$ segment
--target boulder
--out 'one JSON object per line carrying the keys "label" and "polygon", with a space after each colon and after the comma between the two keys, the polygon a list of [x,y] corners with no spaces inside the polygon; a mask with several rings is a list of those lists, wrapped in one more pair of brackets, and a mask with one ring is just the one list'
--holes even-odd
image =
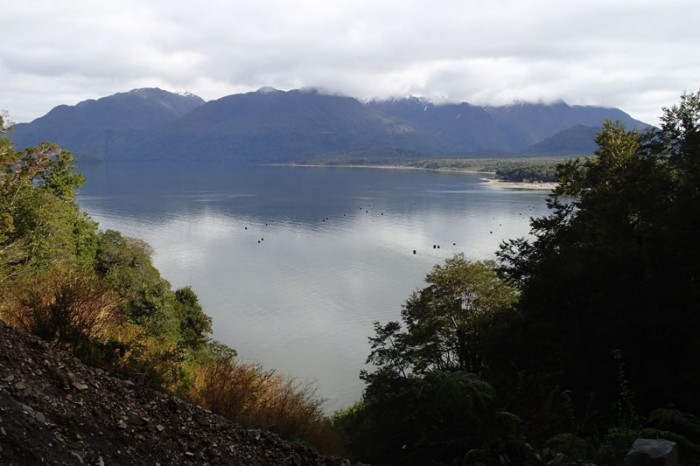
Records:
{"label": "boulder", "polygon": [[626,455],[623,461],[623,466],[677,466],[679,461],[678,456],[678,449],[676,443],[667,440],[657,439],[636,439],[633,444],[631,449]]}

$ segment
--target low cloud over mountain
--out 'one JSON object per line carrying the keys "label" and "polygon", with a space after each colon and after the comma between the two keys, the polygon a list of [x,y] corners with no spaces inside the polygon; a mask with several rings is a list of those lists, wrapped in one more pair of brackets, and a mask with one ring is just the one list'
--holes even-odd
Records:
{"label": "low cloud over mountain", "polygon": [[13,137],[16,147],[21,148],[49,140],[71,151],[80,159],[123,160],[223,160],[250,163],[290,162],[327,156],[360,155],[366,158],[498,155],[569,155],[591,153],[595,133],[605,119],[619,120],[629,127],[643,128],[647,126],[618,109],[587,106],[570,106],[563,102],[551,104],[526,103],[497,107],[481,107],[465,103],[437,105],[422,99],[412,98],[362,102],[350,97],[326,94],[313,90],[281,91],[265,88],[255,92],[232,95],[208,102],[196,96],[175,94],[158,89],[139,89],[69,106],[62,105],[30,123],[16,125]]}

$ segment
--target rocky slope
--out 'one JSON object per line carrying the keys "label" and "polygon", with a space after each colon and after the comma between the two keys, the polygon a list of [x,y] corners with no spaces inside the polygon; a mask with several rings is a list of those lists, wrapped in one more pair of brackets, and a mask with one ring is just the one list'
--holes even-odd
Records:
{"label": "rocky slope", "polygon": [[287,442],[267,431],[245,429],[219,416],[170,396],[151,390],[132,381],[119,379],[100,369],[87,367],[75,358],[30,335],[13,330],[0,321],[0,464],[104,465],[167,464],[302,465],[347,465],[347,461],[319,455],[307,447]]}

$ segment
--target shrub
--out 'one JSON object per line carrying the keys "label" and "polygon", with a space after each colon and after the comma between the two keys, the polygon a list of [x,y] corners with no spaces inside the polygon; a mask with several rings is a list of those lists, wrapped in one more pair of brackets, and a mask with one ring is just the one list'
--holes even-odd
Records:
{"label": "shrub", "polygon": [[317,397],[313,385],[309,383],[301,383],[292,378],[279,374],[272,370],[265,370],[258,363],[244,362],[234,358],[218,358],[206,364],[202,364],[196,371],[194,388],[192,396],[202,406],[214,412],[246,426],[267,428],[286,438],[305,440],[322,423],[323,418],[321,407],[323,400]]}
{"label": "shrub", "polygon": [[[109,337],[110,329],[118,325],[122,320],[122,316],[118,309],[118,298],[107,285],[90,273],[54,268],[45,272],[34,274],[16,282],[3,293],[2,317],[10,324],[25,331],[35,334],[48,341],[56,342],[88,362],[95,362],[105,350],[114,346]],[[104,353],[103,357],[110,357]]]}

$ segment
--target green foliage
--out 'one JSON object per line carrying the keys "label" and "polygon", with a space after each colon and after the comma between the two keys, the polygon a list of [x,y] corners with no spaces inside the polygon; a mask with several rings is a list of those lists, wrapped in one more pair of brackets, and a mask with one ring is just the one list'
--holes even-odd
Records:
{"label": "green foliage", "polygon": [[72,172],[75,168],[74,159],[68,151],[59,151],[55,156],[48,168],[41,175],[41,181],[44,187],[52,193],[56,198],[64,200],[74,200],[77,188],[84,184],[85,178],[80,174]]}
{"label": "green foliage", "polygon": [[199,349],[207,340],[207,334],[211,333],[211,318],[204,313],[196,295],[189,286],[176,290],[175,295],[175,313],[179,321],[179,330],[182,344],[194,350]]}
{"label": "green foliage", "polygon": [[557,182],[556,167],[561,161],[536,161],[505,161],[499,165],[496,171],[496,177],[504,181],[521,182]]}
{"label": "green foliage", "polygon": [[484,369],[483,351],[485,336],[497,312],[510,306],[518,299],[515,290],[507,286],[496,274],[493,262],[469,262],[460,254],[445,261],[445,265],[437,265],[425,279],[429,286],[412,295],[403,307],[402,316],[407,331],[402,331],[400,324],[393,322],[383,325],[375,324],[376,337],[370,338],[372,349],[368,361],[378,366],[390,368],[404,376],[410,373],[420,374],[435,370],[439,371],[458,370],[479,373]]}
{"label": "green foliage", "polygon": [[99,233],[94,267],[99,275],[113,285],[123,299],[126,315],[130,321],[147,329],[152,336],[165,332],[176,324],[169,322],[175,316],[169,316],[172,298],[169,283],[162,279],[157,269],[153,266],[151,258],[151,248],[141,240],[122,236],[118,231],[107,230]]}
{"label": "green foliage", "polygon": [[355,456],[363,460],[378,464],[431,464],[461,456],[472,448],[480,446],[482,438],[478,433],[483,430],[483,416],[493,401],[493,390],[471,374],[459,373],[432,373],[422,377],[404,378],[388,371],[379,371],[365,392],[363,404],[336,421],[352,440],[351,447]]}
{"label": "green foliage", "polygon": [[634,393],[629,385],[623,362],[623,358],[621,352],[617,349],[613,351],[613,358],[617,366],[617,374],[619,389],[620,390],[617,403],[617,424],[623,427],[634,428],[639,426],[639,418],[636,412],[634,401]]}
{"label": "green foliage", "polygon": [[539,464],[535,455],[528,449],[520,432],[520,421],[518,417],[498,409],[495,392],[489,384],[475,375],[460,371],[433,371],[420,376],[404,377],[386,370],[379,370],[365,391],[362,403],[335,416],[334,423],[349,439],[348,449],[353,456],[362,461],[385,465],[464,464],[513,464]]}
{"label": "green foliage", "polygon": [[67,347],[86,361],[124,365],[154,375],[155,384],[174,385],[184,377],[183,360],[200,334],[211,327],[200,308],[183,305],[184,328],[192,333],[182,348],[178,348],[180,319],[175,315],[175,293],[152,265],[150,248],[141,241],[123,237],[117,232],[97,233],[97,224],[79,209],[75,199],[76,191],[84,181],[82,175],[74,173],[74,162],[70,153],[48,142],[17,153],[1,128],[0,142],[0,310],[3,318],[26,330]]}
{"label": "green foliage", "polygon": [[[569,391],[556,384],[551,375],[521,371],[504,382],[499,380],[497,385],[500,395],[500,400],[504,409],[518,416],[522,424],[521,428],[531,445],[553,447],[558,437],[577,438],[586,434],[587,418],[577,418]],[[567,449],[559,448],[559,452],[573,453]]]}
{"label": "green foliage", "polygon": [[643,428],[639,429],[639,437],[646,438],[661,438],[676,442],[678,445],[681,464],[697,464],[700,459],[700,420],[695,416],[689,413],[669,408],[662,408],[651,411]]}
{"label": "green foliage", "polygon": [[121,308],[128,322],[138,329],[130,336],[128,357],[125,363],[129,370],[144,373],[152,384],[183,393],[189,390],[193,382],[193,367],[199,359],[208,357],[204,347],[211,329],[211,318],[205,314],[194,291],[188,286],[172,292],[170,284],[160,276],[159,272],[152,264],[150,247],[140,240],[123,236],[117,231],[108,230],[99,233],[94,265],[96,272],[113,287],[121,299]]}
{"label": "green foliage", "polygon": [[370,338],[372,350],[367,360],[379,368],[372,373],[363,372],[362,377],[367,383],[362,404],[336,418],[335,422],[349,437],[351,450],[360,460],[383,464],[438,464],[452,462],[495,461],[497,450],[517,462],[525,461],[524,443],[517,433],[519,419],[497,409],[495,392],[489,384],[475,374],[488,366],[483,357],[484,340],[494,318],[501,311],[509,308],[517,298],[515,290],[507,286],[496,274],[493,262],[469,262],[460,254],[437,266],[425,277],[428,286],[410,297],[401,312],[405,329],[397,322],[375,323],[375,336]]}
{"label": "green foliage", "polygon": [[[362,402],[333,420],[350,438],[349,447],[358,459],[380,464],[575,464],[586,459],[605,464],[618,464],[636,437],[665,438],[678,442],[684,461],[697,461],[699,403],[691,388],[700,385],[700,375],[694,357],[700,349],[696,333],[700,322],[700,244],[697,240],[700,206],[700,93],[683,95],[680,104],[665,110],[661,130],[627,131],[621,123],[606,122],[596,140],[598,147],[594,158],[568,160],[556,168],[557,187],[547,201],[552,214],[531,220],[531,237],[506,241],[498,253],[500,274],[518,293],[501,283],[493,273],[493,264],[487,264],[488,275],[471,268],[454,267],[460,258],[437,269],[428,278],[429,287],[412,294],[402,312],[403,322],[376,323],[369,361],[379,367],[375,372],[361,374],[367,384]],[[490,397],[479,397],[465,388],[464,377],[480,375]],[[656,408],[676,405],[689,413]],[[485,294],[483,289],[501,289],[501,294]],[[486,313],[475,296],[485,296]],[[497,288],[475,286],[482,283],[499,284]],[[519,179],[523,167],[511,167]],[[488,405],[465,401],[489,399]],[[477,423],[483,431],[469,431]],[[454,433],[467,433],[469,441]]]}
{"label": "green foliage", "polygon": [[531,221],[533,238],[508,241],[499,252],[503,270],[521,290],[520,311],[522,317],[519,329],[511,329],[511,335],[521,343],[510,355],[515,365],[537,372],[557,374],[559,383],[571,390],[579,413],[592,408],[613,417],[618,398],[616,362],[610,356],[616,348],[625,356],[625,372],[641,413],[649,412],[652,408],[672,404],[695,413],[700,412],[700,404],[689,388],[700,384],[700,376],[693,356],[700,348],[696,334],[700,324],[700,245],[697,240],[697,227],[700,223],[700,151],[699,138],[700,93],[683,96],[679,105],[665,110],[662,128],[644,133],[626,130],[620,123],[606,122],[597,139],[599,147],[593,159],[568,161],[558,168],[559,185],[549,200],[551,215]]}
{"label": "green foliage", "polygon": [[215,341],[208,341],[207,344],[208,354],[212,360],[217,361],[233,361],[237,356],[236,350],[218,341],[214,340]]}
{"label": "green foliage", "polygon": [[381,166],[415,168],[429,170],[455,171],[494,173],[500,179],[519,182],[524,180],[542,182],[557,181],[556,174],[556,168],[564,159],[560,157],[543,157],[463,158],[438,158],[426,159],[405,155],[400,158],[373,157],[363,158],[355,156],[317,157],[309,161],[296,162],[300,165],[306,164],[336,166]]}
{"label": "green foliage", "polygon": [[74,172],[74,160],[70,153],[47,142],[17,153],[6,135],[5,119],[0,116],[0,316],[20,328],[35,333],[72,351],[84,360],[96,364],[113,364],[124,350],[121,344],[108,334],[122,319],[117,298],[111,287],[94,274],[92,267],[97,247],[97,224],[79,209],[75,200],[76,191],[85,179]]}
{"label": "green foliage", "polygon": [[666,409],[657,409],[651,412],[649,416],[649,424],[657,428],[675,432],[695,441],[700,441],[700,420],[694,415],[674,409],[664,408]]}
{"label": "green foliage", "polygon": [[0,136],[0,256],[1,278],[19,273],[21,268],[26,265],[44,270],[51,264],[62,264],[68,266],[88,266],[94,253],[96,224],[78,209],[75,199],[75,191],[84,181],[83,176],[73,173],[73,158],[69,152],[60,150],[57,146],[47,143],[17,153],[3,132]]}
{"label": "green foliage", "polygon": [[656,438],[668,440],[674,442],[678,445],[680,464],[696,464],[700,458],[700,423],[696,417],[690,414],[673,409],[664,409],[653,410],[647,419],[641,424],[635,427],[616,425],[607,430],[599,443],[597,451],[591,453],[590,456],[600,458],[611,464],[621,464],[633,441],[638,438]]}

